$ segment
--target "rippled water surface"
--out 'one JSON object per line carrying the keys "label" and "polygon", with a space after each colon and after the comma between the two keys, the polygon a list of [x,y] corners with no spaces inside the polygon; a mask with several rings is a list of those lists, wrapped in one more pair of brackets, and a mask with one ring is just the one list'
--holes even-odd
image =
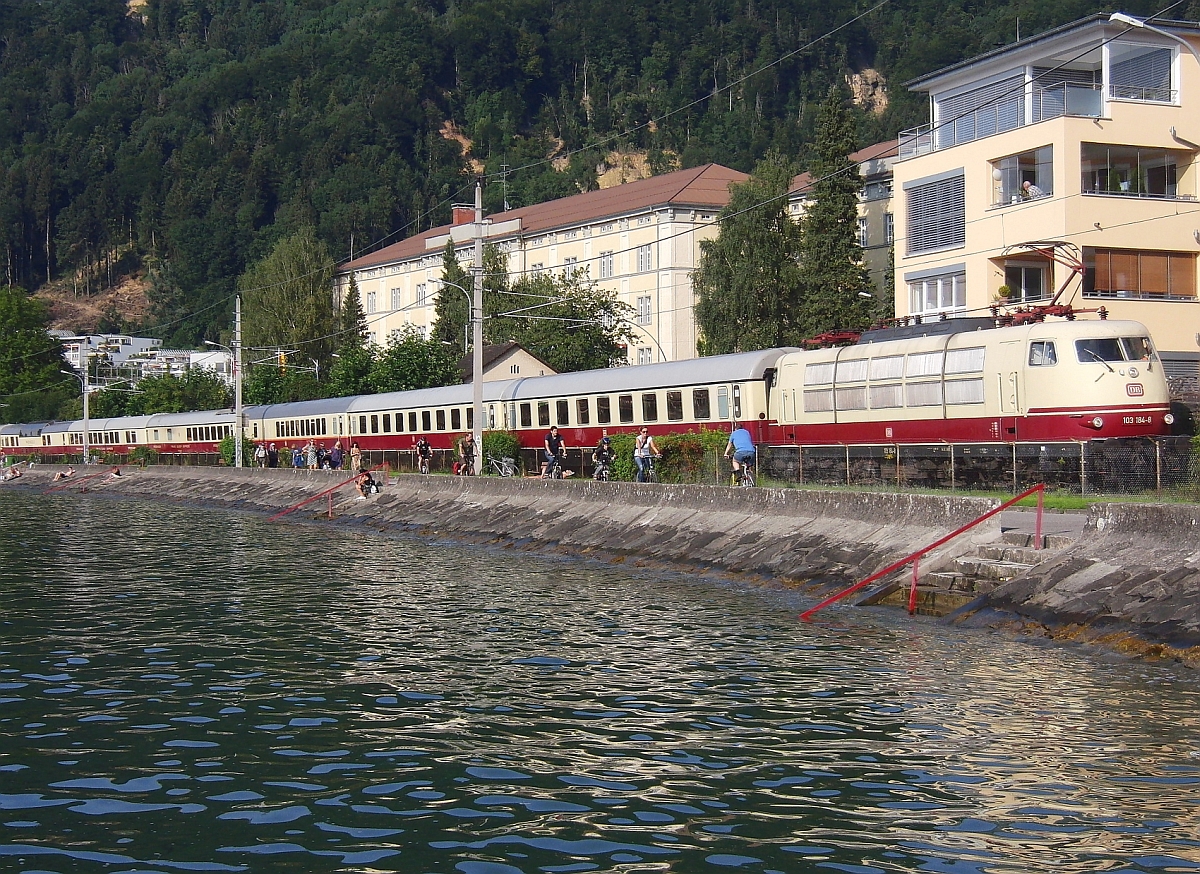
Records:
{"label": "rippled water surface", "polygon": [[823,624],[804,626],[795,617],[809,601],[794,592],[596,564],[366,535],[331,524],[272,526],[257,518],[75,496],[0,495],[0,870],[74,872],[222,871],[587,872],[716,871],[1147,872],[1200,870],[1200,679],[1186,669],[1122,662],[1098,652],[1046,647],[872,610],[836,609]]}

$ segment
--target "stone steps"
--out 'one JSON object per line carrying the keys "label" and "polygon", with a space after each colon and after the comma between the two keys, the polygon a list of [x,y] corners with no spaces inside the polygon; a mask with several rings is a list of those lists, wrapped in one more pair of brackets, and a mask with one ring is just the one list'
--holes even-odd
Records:
{"label": "stone steps", "polygon": [[[977,547],[973,552],[955,559],[950,567],[922,575],[918,583],[917,612],[922,615],[943,616],[990,592],[1007,581],[1023,576],[1075,542],[1067,535],[1044,535],[1042,550],[1034,549],[1034,535],[1006,531],[1000,542]],[[876,604],[908,608],[911,569],[905,568],[882,586],[872,591],[857,602],[861,605]]]}

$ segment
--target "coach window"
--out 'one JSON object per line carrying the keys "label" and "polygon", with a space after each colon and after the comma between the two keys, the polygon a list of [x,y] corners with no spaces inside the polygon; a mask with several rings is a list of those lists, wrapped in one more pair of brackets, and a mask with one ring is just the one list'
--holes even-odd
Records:
{"label": "coach window", "polygon": [[642,395],[643,417],[643,421],[648,422],[656,422],[658,419],[658,399],[656,393],[646,393]]}
{"label": "coach window", "polygon": [[373,435],[379,433],[379,426],[378,415],[372,414],[370,417],[370,431]]}
{"label": "coach window", "polygon": [[414,411],[408,413],[408,430],[415,433],[418,429],[417,424],[417,413]]}
{"label": "coach window", "polygon": [[729,391],[727,386],[720,386],[717,390],[718,412],[718,418],[723,421],[729,419]]}
{"label": "coach window", "polygon": [[391,414],[383,414],[382,418],[383,424],[383,433],[391,433]]}
{"label": "coach window", "polygon": [[678,421],[683,419],[683,412],[682,391],[668,391],[666,397],[667,415],[667,419],[671,421]]}
{"label": "coach window", "polygon": [[549,426],[550,424],[549,402],[542,401],[538,403],[538,422],[539,426]]}
{"label": "coach window", "polygon": [[360,415],[359,420],[358,433],[363,434],[367,433],[367,419],[365,415]]}
{"label": "coach window", "polygon": [[435,410],[436,415],[437,431],[446,431],[446,419],[445,410]]}
{"label": "coach window", "polygon": [[520,423],[521,427],[532,427],[532,409],[530,403],[522,403],[520,406]]}
{"label": "coach window", "polygon": [[474,426],[474,412],[473,408],[467,408],[466,413],[466,428],[469,430],[473,430]]}
{"label": "coach window", "polygon": [[693,392],[693,410],[694,418],[699,419],[709,419],[711,415],[710,404],[710,395],[708,389],[695,389]]}
{"label": "coach window", "polygon": [[733,417],[739,420],[742,416],[741,391],[740,385],[735,385],[732,387],[733,409]]}
{"label": "coach window", "polygon": [[631,423],[634,421],[633,400],[632,395],[618,395],[619,418],[621,423]]}
{"label": "coach window", "polygon": [[423,432],[428,432],[432,430],[431,419],[431,415],[430,411],[426,410],[421,412],[422,426]]}
{"label": "coach window", "polygon": [[1057,362],[1056,350],[1054,341],[1033,341],[1030,346],[1029,361],[1029,366],[1054,366]]}
{"label": "coach window", "polygon": [[461,411],[458,407],[451,410],[451,429],[456,431],[461,430]]}
{"label": "coach window", "polygon": [[405,417],[403,412],[397,412],[395,415],[395,427],[397,433],[403,433],[404,429],[404,419]]}
{"label": "coach window", "polygon": [[577,400],[577,420],[579,425],[586,425],[590,423],[590,417],[589,400],[585,398],[581,398]]}
{"label": "coach window", "polygon": [[596,398],[597,423],[602,424],[609,424],[611,421],[611,409],[610,398],[607,396],[601,396]]}
{"label": "coach window", "polygon": [[569,401],[565,400],[558,400],[556,403],[556,424],[562,427],[566,427],[570,424],[569,419]]}

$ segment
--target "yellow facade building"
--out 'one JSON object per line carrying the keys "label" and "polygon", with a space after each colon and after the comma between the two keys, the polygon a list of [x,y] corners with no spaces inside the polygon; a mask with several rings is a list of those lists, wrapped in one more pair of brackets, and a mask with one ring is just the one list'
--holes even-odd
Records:
{"label": "yellow facade building", "polygon": [[930,319],[1051,303],[1054,298],[1079,310],[1105,310],[1110,318],[1137,320],[1149,326],[1169,376],[1195,378],[1200,360],[1200,309],[1197,305],[1197,256],[1200,251],[1200,171],[1200,24],[1174,21],[1145,22],[1119,14],[1092,16],[917,79],[910,87],[930,94],[931,124],[902,134],[894,167],[896,314]]}

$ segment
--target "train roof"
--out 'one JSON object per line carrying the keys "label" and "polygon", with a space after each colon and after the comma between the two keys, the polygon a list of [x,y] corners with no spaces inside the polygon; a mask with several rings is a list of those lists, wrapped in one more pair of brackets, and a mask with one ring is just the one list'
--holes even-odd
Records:
{"label": "train roof", "polygon": [[855,345],[867,345],[878,342],[990,331],[1006,332],[1029,331],[1041,328],[1053,331],[1068,325],[1073,333],[1078,333],[1107,336],[1127,335],[1131,332],[1141,335],[1148,335],[1148,330],[1141,323],[1128,320],[1103,319],[1051,320],[1015,325],[998,326],[992,317],[963,317],[869,330],[863,333]]}
{"label": "train roof", "polygon": [[762,379],[766,371],[774,365],[783,354],[800,350],[794,347],[788,347],[646,365],[627,366],[524,379],[517,382],[505,399],[514,399],[641,390]]}
{"label": "train roof", "polygon": [[[361,396],[343,399],[348,404],[346,411],[351,413],[361,411],[384,409],[403,409],[413,407],[429,407],[469,405],[473,402],[473,388],[470,382],[441,387]],[[484,381],[483,389],[484,399],[489,402],[504,398],[507,388],[521,380]]]}
{"label": "train roof", "polygon": [[40,435],[45,427],[51,423],[47,422],[37,422],[35,423],[12,423],[0,425],[0,435],[7,436],[30,437],[35,437]]}
{"label": "train roof", "polygon": [[263,419],[271,419],[331,415],[346,412],[353,398],[340,397],[271,404],[244,408],[247,417],[257,417]]}
{"label": "train roof", "polygon": [[225,424],[226,416],[230,425],[234,424],[235,415],[233,409],[214,410],[170,413],[159,413],[146,416],[143,427],[158,427],[200,425]]}

